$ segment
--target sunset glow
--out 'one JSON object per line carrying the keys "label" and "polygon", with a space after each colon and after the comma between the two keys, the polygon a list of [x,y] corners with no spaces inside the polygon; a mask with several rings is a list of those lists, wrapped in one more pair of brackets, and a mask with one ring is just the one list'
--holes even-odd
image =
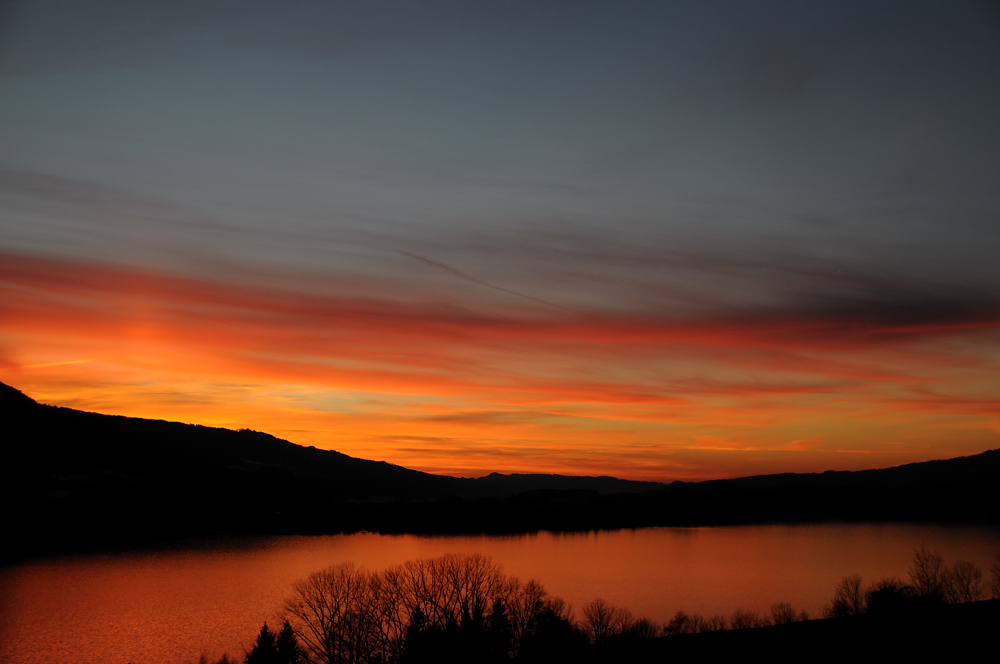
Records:
{"label": "sunset glow", "polygon": [[970,5],[944,19],[926,7],[901,29],[889,10],[802,13],[793,24],[734,7],[722,13],[582,6],[572,22],[555,9],[431,9],[388,16],[307,2],[295,9],[140,12],[105,27],[96,14],[59,22],[26,5],[13,12],[0,44],[0,379],[41,402],[98,412],[264,431],[294,442],[440,473],[539,472],[666,480],[878,467],[1000,448],[1000,91],[1000,43]]}
{"label": "sunset glow", "polygon": [[[998,315],[990,307],[972,304],[941,311],[886,307],[868,312],[758,311],[681,317],[610,311],[552,312],[529,306],[455,307],[429,293],[421,303],[401,298],[323,295],[306,277],[298,290],[253,283],[250,276],[229,283],[116,265],[6,255],[1,269],[5,307],[5,377],[39,400],[87,410],[267,431],[300,443],[434,471],[474,476],[486,470],[608,474],[657,479],[829,467],[862,467],[974,451],[995,443],[1000,427],[1000,399],[996,396]],[[328,294],[348,291],[334,282],[322,286]]]}

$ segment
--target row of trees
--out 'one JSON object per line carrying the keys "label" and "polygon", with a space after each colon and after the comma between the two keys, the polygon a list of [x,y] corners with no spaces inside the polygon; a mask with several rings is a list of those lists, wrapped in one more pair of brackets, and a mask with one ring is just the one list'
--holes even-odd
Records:
{"label": "row of trees", "polygon": [[995,558],[990,569],[990,578],[984,578],[984,574],[974,563],[967,561],[957,561],[950,568],[937,552],[928,551],[924,545],[914,551],[914,558],[908,570],[909,584],[893,577],[884,578],[866,586],[860,575],[850,575],[842,579],[836,587],[832,603],[825,609],[824,616],[833,618],[895,610],[916,600],[926,603],[949,603],[953,604],[977,601],[989,598],[1000,599],[1000,552]]}
{"label": "row of trees", "polygon": [[[490,558],[480,555],[447,555],[436,559],[416,560],[375,573],[347,563],[323,570],[296,584],[284,610],[287,620],[277,635],[264,626],[253,649],[247,655],[245,664],[374,664],[462,661],[492,662],[566,659],[589,648],[613,648],[655,637],[757,627],[808,620],[808,614],[780,601],[767,613],[737,609],[731,616],[678,613],[663,626],[599,598],[583,606],[579,621],[564,600],[549,596],[541,584],[508,576]],[[824,612],[827,617],[841,617],[889,610],[917,598],[937,602],[964,602],[1000,596],[1000,553],[994,563],[988,581],[974,564],[960,561],[948,568],[940,556],[922,547],[915,551],[907,585],[896,579],[884,579],[866,586],[859,575],[846,576],[836,587],[833,600]]]}
{"label": "row of trees", "polygon": [[663,626],[662,634],[667,636],[720,631],[731,629],[735,630],[756,628],[771,625],[777,625],[809,620],[809,614],[803,610],[799,611],[787,602],[774,603],[768,613],[737,608],[730,617],[719,614],[706,617],[696,613],[690,614],[679,610],[670,621]]}
{"label": "row of trees", "polygon": [[298,640],[289,622],[286,619],[277,635],[270,630],[265,622],[254,645],[246,655],[245,664],[303,664],[304,660],[302,651],[298,644]]}
{"label": "row of trees", "polygon": [[375,573],[347,563],[318,572],[297,584],[285,610],[308,662],[353,663],[419,661],[448,649],[481,654],[480,661],[501,660],[518,656],[523,649],[558,633],[567,636],[574,634],[569,607],[559,598],[549,598],[544,588],[534,580],[524,583],[507,575],[490,559],[481,555],[447,555],[436,559],[416,560]]}

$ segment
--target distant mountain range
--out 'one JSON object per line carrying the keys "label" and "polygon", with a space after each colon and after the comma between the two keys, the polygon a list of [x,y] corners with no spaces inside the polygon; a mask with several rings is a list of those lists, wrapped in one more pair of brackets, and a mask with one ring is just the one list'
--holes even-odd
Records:
{"label": "distant mountain range", "polygon": [[134,546],[200,537],[347,532],[361,530],[392,532],[522,532],[544,529],[555,530],[842,519],[866,520],[997,521],[1000,517],[1000,451],[871,471],[772,475],[692,483],[637,482],[613,478],[532,474],[490,475],[475,480],[442,476],[298,445],[261,433],[90,413],[39,404],[15,389],[0,383],[0,429],[4,462],[0,468],[0,490],[11,515],[2,559],[57,552]]}

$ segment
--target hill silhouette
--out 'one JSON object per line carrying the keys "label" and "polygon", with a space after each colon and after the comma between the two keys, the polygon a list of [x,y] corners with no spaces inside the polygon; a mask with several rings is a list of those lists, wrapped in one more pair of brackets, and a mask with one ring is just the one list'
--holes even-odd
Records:
{"label": "hill silhouette", "polygon": [[385,532],[516,532],[672,525],[693,525],[837,519],[878,520],[987,521],[1000,519],[1000,451],[871,471],[771,475],[668,485],[611,478],[530,474],[490,475],[476,480],[442,476],[291,443],[265,433],[98,414],[39,404],[14,388],[0,383],[0,419],[3,423],[2,497],[12,509],[5,558],[72,550],[142,545],[184,538],[374,530]]}

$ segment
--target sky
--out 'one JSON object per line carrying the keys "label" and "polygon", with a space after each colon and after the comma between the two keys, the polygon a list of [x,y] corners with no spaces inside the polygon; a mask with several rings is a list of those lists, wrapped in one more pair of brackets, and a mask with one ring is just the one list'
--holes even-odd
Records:
{"label": "sky", "polygon": [[294,442],[441,473],[544,472],[668,480],[877,467],[969,454],[1000,446],[1000,8],[991,2],[676,2],[75,2],[30,1],[0,5],[0,379],[42,402],[100,412],[266,431]]}

